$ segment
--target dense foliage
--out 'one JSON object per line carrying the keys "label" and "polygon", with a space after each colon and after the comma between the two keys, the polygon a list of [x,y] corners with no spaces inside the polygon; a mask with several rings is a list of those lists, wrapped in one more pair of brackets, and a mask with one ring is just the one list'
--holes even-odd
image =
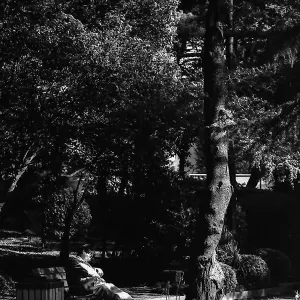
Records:
{"label": "dense foliage", "polygon": [[2,297],[13,296],[13,292],[15,288],[15,284],[10,276],[1,273],[0,276],[0,294]]}
{"label": "dense foliage", "polygon": [[256,251],[256,255],[260,256],[267,263],[270,270],[271,280],[273,284],[277,284],[279,282],[283,282],[288,281],[289,277],[290,275],[291,277],[291,261],[287,255],[278,250],[269,248],[261,248]]}
{"label": "dense foliage", "polygon": [[270,285],[270,271],[267,264],[261,257],[253,255],[247,254],[243,254],[239,256],[239,264],[236,271],[237,279],[239,285],[241,289],[249,290],[254,289],[265,288]]}
{"label": "dense foliage", "polygon": [[[199,204],[203,198],[203,183],[184,177],[190,145],[199,144],[199,170],[205,173],[203,101],[208,98],[204,91],[204,41],[203,34],[207,11],[204,1],[151,0],[143,1],[82,1],[11,1],[3,1],[0,12],[0,201],[8,205],[12,198],[10,209],[3,209],[1,219],[12,215],[16,205],[23,211],[20,228],[24,230],[31,225],[25,217],[28,211],[37,210],[44,215],[43,232],[49,237],[62,237],[68,210],[79,179],[73,174],[82,169],[93,179],[80,205],[75,205],[70,235],[81,239],[88,234],[101,238],[104,243],[112,239],[116,248],[129,249],[139,256],[168,257],[168,260],[189,255],[195,232]],[[231,29],[234,40],[234,63],[224,78],[228,92],[229,141],[234,145],[236,170],[240,172],[248,172],[250,167],[259,169],[259,177],[264,176],[273,186],[275,191],[293,192],[299,178],[299,33],[300,14],[297,1],[284,1],[270,0],[261,5],[254,1],[239,0],[234,2],[232,26],[225,21],[224,41]],[[247,227],[245,213],[238,204],[236,239],[240,248],[246,247]],[[223,243],[217,250],[220,261],[232,265],[237,244]],[[259,286],[261,281],[267,282],[264,266],[260,261],[258,273],[250,278],[251,286]],[[179,174],[170,167],[169,158],[176,154],[180,158]],[[249,259],[245,263],[245,276],[251,273]]]}
{"label": "dense foliage", "polygon": [[224,274],[224,284],[223,291],[225,295],[231,292],[234,292],[238,284],[236,276],[236,273],[234,269],[228,265],[223,263],[220,263],[222,270]]}

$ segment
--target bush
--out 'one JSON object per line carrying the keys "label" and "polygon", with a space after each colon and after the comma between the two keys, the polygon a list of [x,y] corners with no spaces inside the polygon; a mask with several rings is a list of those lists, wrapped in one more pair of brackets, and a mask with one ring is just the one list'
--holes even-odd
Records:
{"label": "bush", "polygon": [[0,272],[0,296],[12,296],[14,294],[15,286],[13,281],[10,277],[5,274],[1,274]]}
{"label": "bush", "polygon": [[218,261],[230,266],[234,268],[238,260],[239,254],[239,250],[237,246],[237,241],[236,241],[234,236],[230,230],[225,226],[223,226],[222,235],[216,250],[217,258]]}
{"label": "bush", "polygon": [[282,282],[286,281],[291,273],[291,261],[287,255],[278,250],[269,248],[261,248],[256,251],[255,254],[261,257],[266,262],[268,266],[270,271],[271,279],[272,284],[278,284],[278,282]]}
{"label": "bush", "polygon": [[226,294],[235,291],[237,285],[237,281],[236,274],[235,270],[231,267],[230,266],[220,262],[220,265],[223,271],[225,277],[224,282],[223,290],[224,294]]}
{"label": "bush", "polygon": [[232,240],[227,243],[218,245],[217,250],[216,248],[217,260],[220,262],[227,265],[232,266],[233,266],[236,255],[238,255],[238,250],[236,244],[237,243],[233,240]]}
{"label": "bush", "polygon": [[236,271],[237,278],[238,284],[242,286],[246,290],[252,289],[267,288],[270,284],[270,274],[269,269],[267,264],[261,257],[253,255],[248,255],[244,254],[239,256],[239,264]]}

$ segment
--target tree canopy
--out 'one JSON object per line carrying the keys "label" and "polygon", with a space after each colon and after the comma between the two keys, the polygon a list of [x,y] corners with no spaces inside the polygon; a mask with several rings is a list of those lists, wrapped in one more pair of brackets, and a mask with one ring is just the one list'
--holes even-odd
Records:
{"label": "tree canopy", "polygon": [[[85,214],[95,229],[92,233],[106,240],[111,238],[120,244],[134,245],[140,249],[154,247],[155,243],[170,244],[186,252],[194,246],[195,256],[206,257],[214,265],[214,251],[221,235],[224,217],[232,192],[228,169],[228,148],[233,147],[235,167],[238,171],[255,173],[257,177],[250,181],[255,185],[257,178],[264,176],[274,183],[274,189],[292,191],[299,174],[299,47],[300,12],[298,0],[240,0],[180,1],[176,0],[60,1],[2,1],[0,11],[0,135],[1,139],[0,170],[0,200],[5,203],[1,213],[1,224],[15,206],[23,215],[34,206],[50,213],[41,213],[42,223],[49,223],[49,215],[59,210],[59,203],[65,201],[59,222],[61,227],[67,224],[73,234],[73,224],[65,219],[76,217],[76,209],[82,205],[77,215]],[[195,144],[199,145],[201,168],[207,173],[207,185],[198,185],[186,177],[185,169],[190,147]],[[170,167],[169,158],[176,154],[180,161],[178,174]],[[82,196],[79,188],[82,173],[90,184]],[[44,224],[44,232],[51,231],[51,224]],[[177,245],[185,239],[184,247]],[[196,236],[198,244],[192,244]]]}

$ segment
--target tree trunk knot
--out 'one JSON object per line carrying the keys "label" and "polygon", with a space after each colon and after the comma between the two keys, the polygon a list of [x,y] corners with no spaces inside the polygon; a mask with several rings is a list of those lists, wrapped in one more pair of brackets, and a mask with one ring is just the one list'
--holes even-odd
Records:
{"label": "tree trunk knot", "polygon": [[211,258],[205,257],[204,256],[198,257],[197,262],[198,266],[198,270],[206,277],[210,279],[209,280],[214,282],[217,288],[217,290],[222,290],[225,277],[222,269],[220,264],[219,263],[216,259],[216,254],[214,254]]}
{"label": "tree trunk knot", "polygon": [[207,266],[209,262],[210,258],[202,256],[200,257],[198,257],[197,260],[197,264],[198,270],[202,272]]}
{"label": "tree trunk knot", "polygon": [[212,266],[210,270],[210,280],[214,281],[218,290],[221,290],[223,286],[223,284],[225,277],[222,269],[218,261],[215,261],[215,262]]}
{"label": "tree trunk knot", "polygon": [[216,257],[216,253],[215,251],[212,257],[212,262],[210,272],[210,279],[215,282],[216,286],[218,290],[222,290],[224,281],[225,278],[224,273],[219,262],[217,261]]}

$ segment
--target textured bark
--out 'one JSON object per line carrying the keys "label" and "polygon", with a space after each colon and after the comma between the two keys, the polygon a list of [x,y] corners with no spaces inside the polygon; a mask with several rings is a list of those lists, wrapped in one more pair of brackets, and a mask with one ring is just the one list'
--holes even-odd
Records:
{"label": "textured bark", "polygon": [[31,146],[26,152],[24,155],[22,162],[16,172],[14,178],[10,181],[8,186],[4,193],[4,202],[5,202],[2,208],[0,215],[0,227],[2,227],[5,222],[6,218],[9,217],[11,210],[14,209],[14,206],[16,202],[14,201],[16,198],[13,192],[14,192],[20,179],[24,174],[27,171],[28,167],[32,162],[37,155],[40,149],[35,150],[32,155],[28,155],[31,149]]}
{"label": "textured bark", "polygon": [[[234,69],[235,64],[234,45],[234,37],[232,36],[228,36],[226,39],[226,56],[227,66],[229,70],[229,71]],[[230,30],[233,30],[233,0],[228,0],[228,26]]]}
{"label": "textured bark", "polygon": [[[84,200],[84,192],[83,190],[83,195],[79,195],[79,190],[81,187],[82,182],[84,179],[84,175],[82,172],[81,174],[78,181],[76,189],[74,189],[73,194],[73,203],[68,207],[64,221],[64,229],[61,241],[60,254],[60,258],[62,262],[66,262],[68,260],[70,252],[70,248],[69,246],[70,240],[71,226],[76,212],[82,204]],[[87,183],[86,185],[85,189],[86,187],[87,189]]]}
{"label": "textured bark", "polygon": [[215,251],[220,239],[226,211],[232,192],[232,188],[230,183],[228,163],[228,136],[227,132],[228,116],[225,108],[225,104],[227,96],[226,79],[225,80],[226,71],[225,45],[223,34],[223,23],[224,17],[221,13],[224,1],[220,0],[210,0],[207,15],[203,65],[204,70],[204,89],[207,96],[204,104],[205,126],[205,145],[207,176],[207,186],[205,191],[200,200],[199,215],[196,232],[196,237],[193,252],[194,265],[191,269],[191,273],[194,278],[190,276],[190,290],[187,296],[187,300],[195,298],[198,300],[206,300],[219,298],[223,281],[223,275],[219,265],[215,258]]}
{"label": "textured bark", "polygon": [[122,173],[120,187],[118,193],[118,194],[120,197],[124,196],[126,189],[127,185],[128,187],[129,175],[129,169],[127,161],[129,159],[125,158],[125,162],[123,166],[122,167]]}
{"label": "textured bark", "polygon": [[179,160],[179,168],[178,172],[180,177],[184,178],[186,174],[185,169],[185,168],[187,157],[186,151],[182,151],[178,154]]}
{"label": "textured bark", "polygon": [[63,263],[67,261],[69,257],[70,249],[69,250],[70,234],[71,226],[73,218],[75,212],[72,210],[70,210],[67,215],[64,224],[64,229],[61,241],[60,258]]}
{"label": "textured bark", "polygon": [[25,156],[24,156],[22,165],[21,165],[12,181],[12,182],[7,192],[9,193],[14,191],[17,186],[17,184],[19,180],[26,171],[28,167],[31,163],[38,153],[39,149],[32,154],[32,155],[28,157],[28,152],[26,152]]}

